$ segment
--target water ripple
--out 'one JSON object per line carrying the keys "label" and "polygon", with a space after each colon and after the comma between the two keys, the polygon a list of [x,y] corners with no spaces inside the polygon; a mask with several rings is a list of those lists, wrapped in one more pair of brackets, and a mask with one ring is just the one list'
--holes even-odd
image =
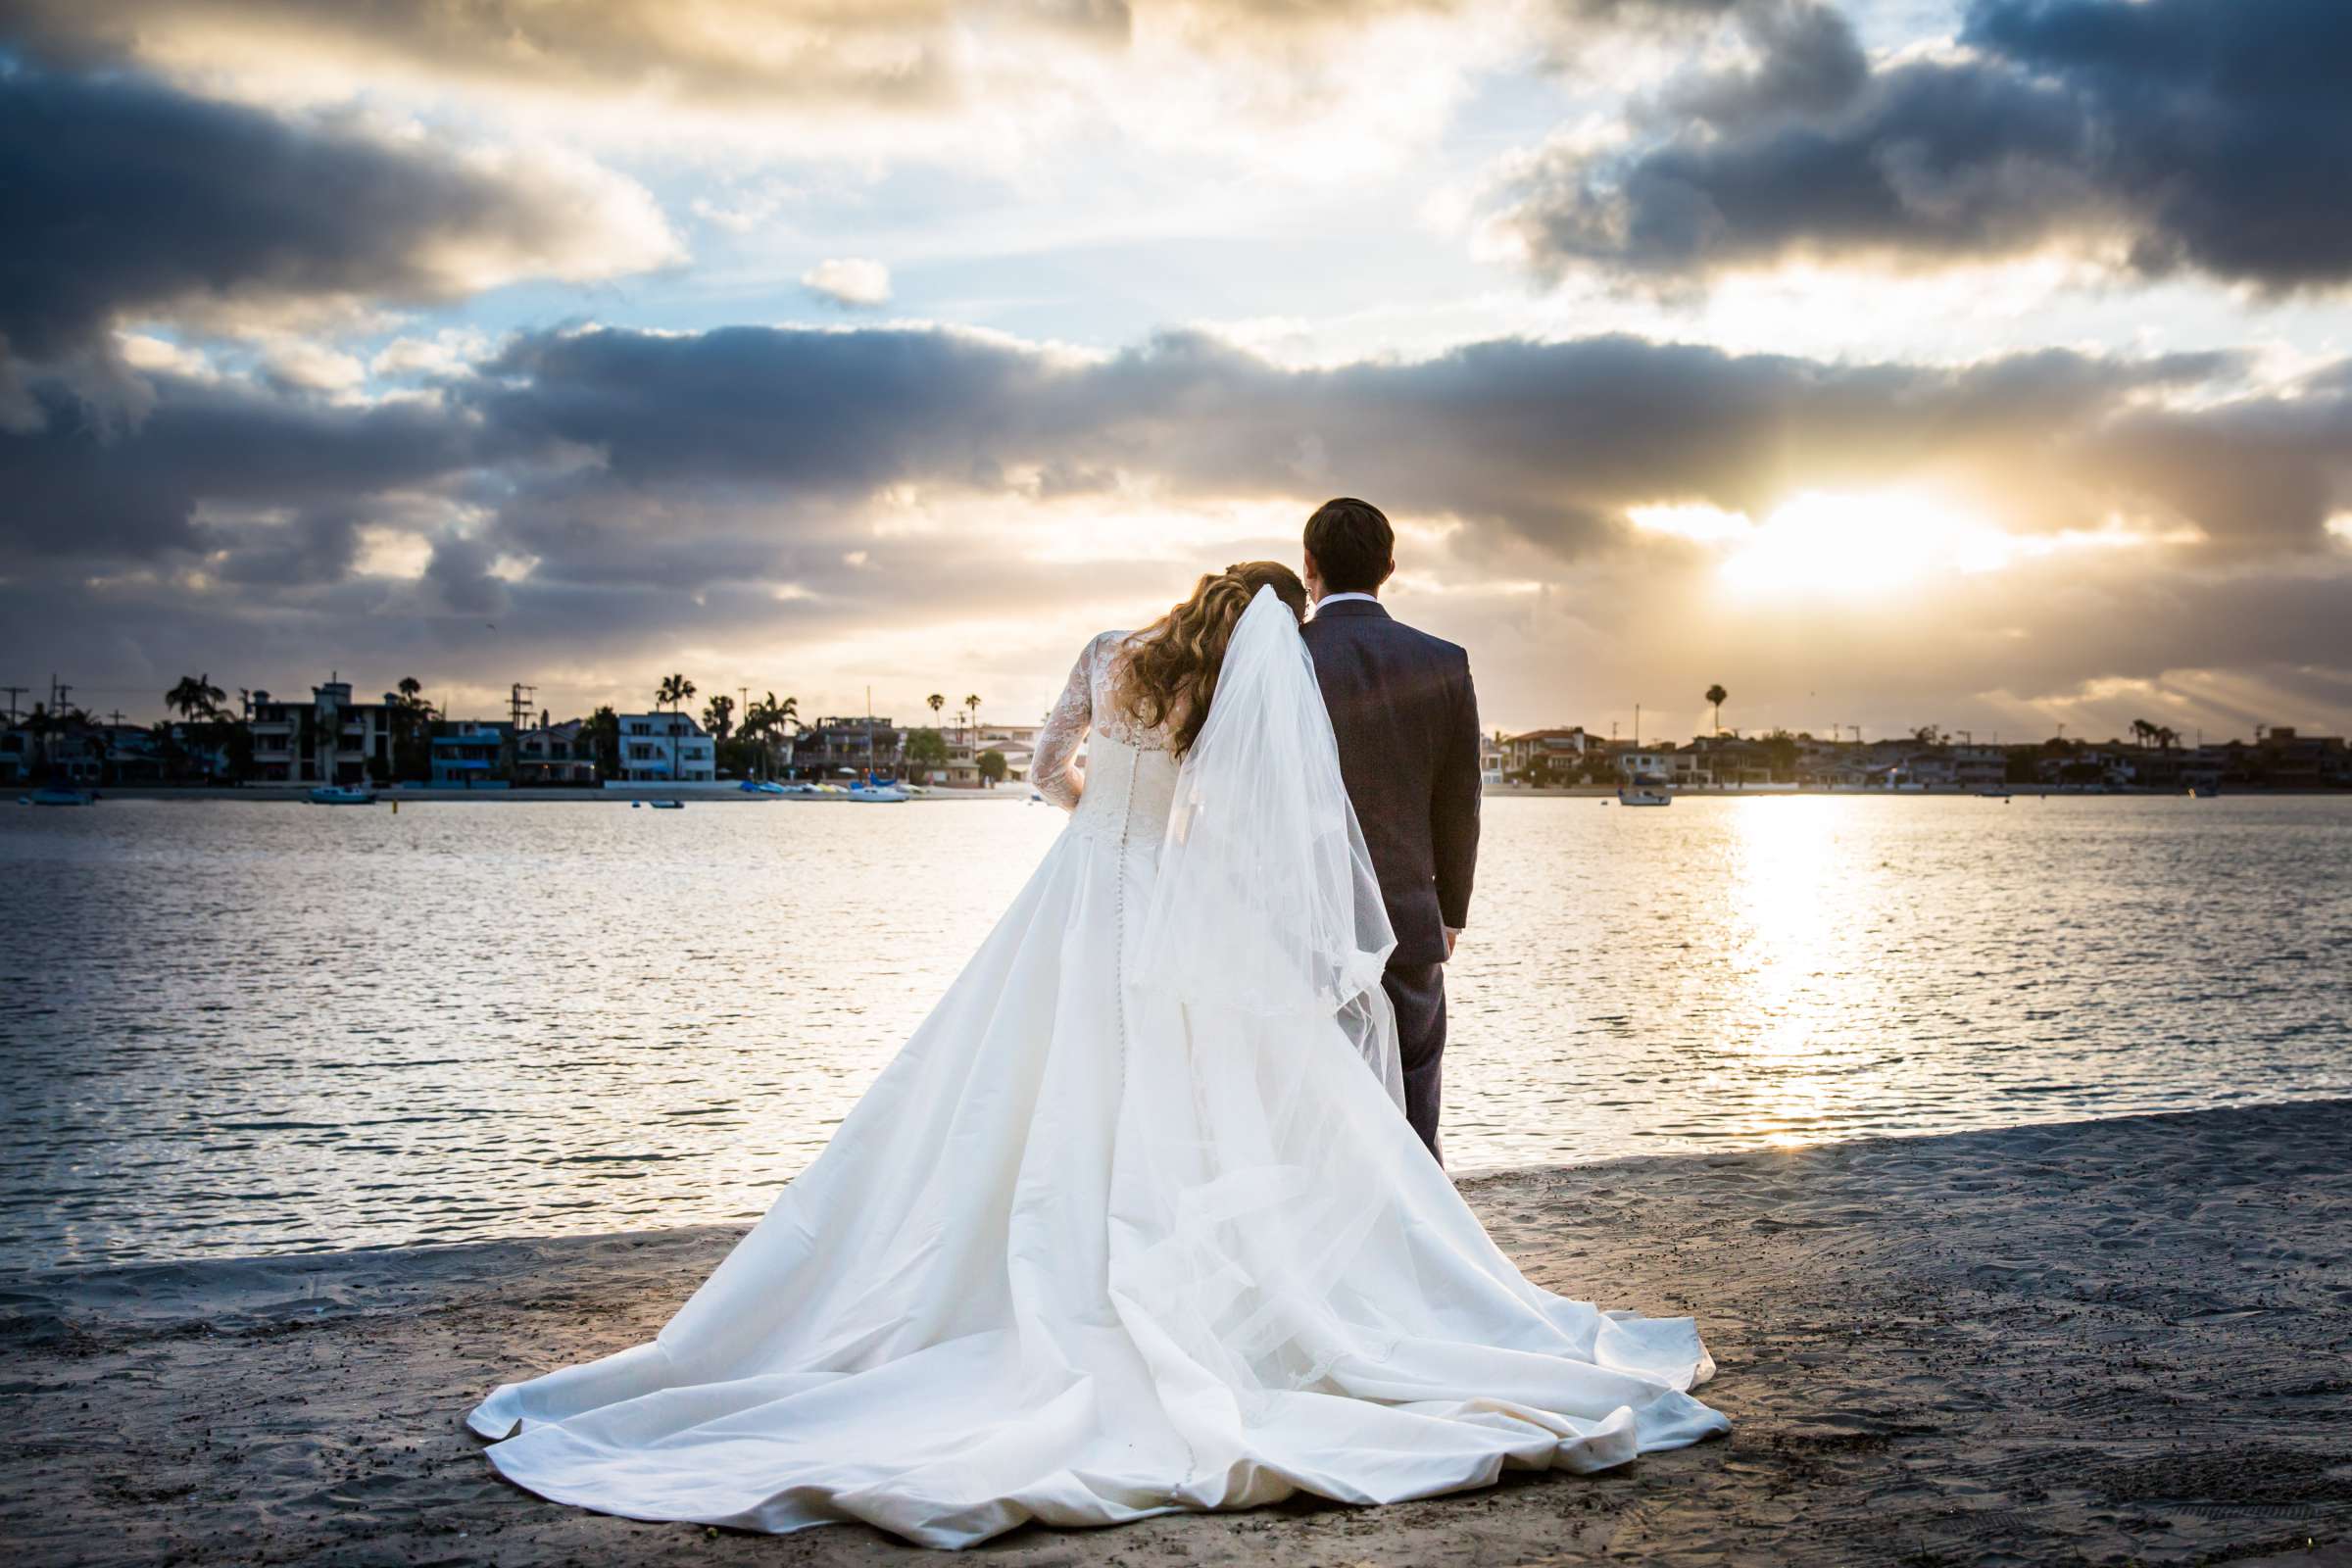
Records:
{"label": "water ripple", "polygon": [[[586,804],[450,803],[391,812],[224,802],[110,802],[91,811],[0,810],[0,1267],[474,1239],[746,1218],[810,1158],[1011,898],[1060,824],[1045,807],[942,803],[889,811],[780,804],[656,814]],[[2352,1093],[2342,954],[2352,950],[2352,801],[1686,799],[1669,811],[1634,812],[1570,799],[1491,801],[1474,923],[1451,974],[1447,1152],[1457,1168],[1740,1147]]]}

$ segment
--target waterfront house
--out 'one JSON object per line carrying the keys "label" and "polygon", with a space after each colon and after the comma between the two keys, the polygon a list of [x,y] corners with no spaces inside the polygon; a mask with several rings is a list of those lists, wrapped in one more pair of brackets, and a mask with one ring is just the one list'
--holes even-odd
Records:
{"label": "waterfront house", "polygon": [[874,771],[895,776],[901,769],[906,736],[889,717],[824,716],[795,738],[795,769],[823,776]]}
{"label": "waterfront house", "polygon": [[1617,754],[1615,760],[1620,777],[1629,782],[1639,779],[1669,779],[1676,770],[1675,754],[1671,748],[1627,748]]}
{"label": "waterfront house", "polygon": [[680,711],[619,714],[619,780],[627,782],[715,782],[715,743],[691,717]]}
{"label": "waterfront house", "polygon": [[314,687],[310,703],[278,702],[266,692],[254,692],[251,724],[254,777],[261,782],[348,785],[390,780],[395,734],[408,715],[397,697],[387,693],[380,703],[355,703],[351,684],[332,677],[328,683]]}
{"label": "waterfront house", "polygon": [[29,728],[11,727],[0,733],[0,784],[19,786],[34,782],[40,777],[40,753],[39,738]]}
{"label": "waterfront house", "polygon": [[2006,751],[1997,746],[1971,743],[1948,747],[1956,784],[1962,788],[1977,789],[1998,788],[2006,782],[2008,762]]}
{"label": "waterfront house", "polygon": [[0,779],[16,786],[55,782],[90,789],[112,781],[108,771],[108,745],[101,726],[91,725],[78,716],[71,716],[53,726],[44,726],[37,710],[32,720],[0,736]]}
{"label": "waterfront house", "polygon": [[1009,782],[1026,782],[1032,765],[1038,738],[1043,728],[1043,724],[1006,724],[987,723],[979,726],[979,741],[974,758],[976,776],[978,757],[993,749],[1004,756],[1006,763],[1005,779]]}
{"label": "waterfront house", "polygon": [[1543,728],[1507,737],[1500,742],[1501,771],[1539,785],[1564,783],[1584,771],[1588,764],[1588,755],[1598,744],[1580,726]]}
{"label": "waterfront house", "polygon": [[116,786],[159,785],[170,781],[171,767],[165,744],[155,731],[145,726],[120,723],[92,725],[89,733],[101,756],[103,783]]}
{"label": "waterfront house", "polygon": [[598,782],[593,741],[583,720],[575,719],[526,730],[515,737],[514,779],[517,785],[591,785]]}
{"label": "waterfront house", "polygon": [[2272,787],[2309,789],[2352,785],[2352,755],[2342,737],[2303,735],[2294,727],[2277,726],[2260,735],[2255,747],[2263,782]]}
{"label": "waterfront house", "polygon": [[436,721],[429,740],[430,782],[435,789],[506,789],[514,780],[514,731],[512,722],[465,719]]}
{"label": "waterfront house", "polygon": [[1006,760],[1005,781],[1026,781],[1043,725],[987,723],[976,726],[950,726],[941,731],[947,751],[947,763],[932,770],[942,783],[955,787],[979,788],[983,782],[979,767],[979,758],[993,749]]}

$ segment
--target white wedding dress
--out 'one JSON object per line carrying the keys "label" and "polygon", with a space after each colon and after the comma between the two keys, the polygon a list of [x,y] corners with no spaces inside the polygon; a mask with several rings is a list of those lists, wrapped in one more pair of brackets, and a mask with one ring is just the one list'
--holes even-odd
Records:
{"label": "white wedding dress", "polygon": [[1691,1321],[1604,1312],[1534,1287],[1493,1245],[1394,1101],[1393,1030],[1376,981],[1391,940],[1341,787],[1330,728],[1295,620],[1264,591],[1238,625],[1207,722],[1181,768],[1155,734],[1134,730],[1107,700],[1120,633],[1090,643],[1037,750],[1035,780],[1072,818],[1011,908],[837,1135],[652,1343],[493,1392],[468,1417],[497,1468],[534,1494],[613,1514],[778,1532],[859,1519],[928,1546],[963,1547],[1023,1523],[1102,1526],[1174,1510],[1252,1507],[1303,1491],[1352,1503],[1385,1503],[1492,1483],[1504,1465],[1592,1471],[1726,1430],[1725,1420],[1687,1392],[1714,1370]]}

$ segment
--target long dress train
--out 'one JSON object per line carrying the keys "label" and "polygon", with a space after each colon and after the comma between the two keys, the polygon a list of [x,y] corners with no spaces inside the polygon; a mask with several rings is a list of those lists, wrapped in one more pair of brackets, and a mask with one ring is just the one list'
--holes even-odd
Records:
{"label": "long dress train", "polygon": [[[1691,1320],[1605,1312],[1532,1286],[1494,1247],[1365,1063],[1365,1042],[1330,1013],[1305,1023],[1187,991],[1221,962],[1253,965],[1267,947],[1246,914],[1200,925],[1232,864],[1197,876],[1193,906],[1158,897],[1162,858],[1214,840],[1175,758],[1113,711],[1106,684],[1123,638],[1106,632],[1084,651],[1036,757],[1039,786],[1074,810],[1066,830],[974,957],[837,1134],[652,1343],[495,1391],[467,1417],[499,1470],[533,1493],[613,1514],[779,1532],[860,1519],[923,1544],[959,1548],[1033,1519],[1056,1526],[1104,1525],[1176,1510],[1250,1507],[1302,1492],[1367,1504],[1490,1484],[1506,1465],[1591,1472],[1725,1430],[1725,1420],[1687,1392],[1714,1371]],[[1238,666],[1254,658],[1258,700],[1297,703],[1298,631],[1267,594],[1238,630],[1210,721],[1248,725]],[[1294,730],[1330,746],[1318,697]],[[1070,757],[1082,739],[1089,753],[1080,794]],[[1195,812],[1197,846],[1169,824]]]}

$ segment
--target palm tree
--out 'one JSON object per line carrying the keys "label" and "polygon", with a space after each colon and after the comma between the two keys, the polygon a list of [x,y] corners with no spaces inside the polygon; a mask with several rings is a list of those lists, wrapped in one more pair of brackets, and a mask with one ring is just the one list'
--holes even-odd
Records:
{"label": "palm tree", "polygon": [[619,770],[619,725],[616,711],[610,705],[600,707],[584,721],[581,734],[590,751],[590,759],[601,777],[609,779]]}
{"label": "palm tree", "polygon": [[980,739],[978,717],[982,700],[980,696],[974,694],[965,696],[963,703],[970,715],[971,741],[975,757],[980,749]]}
{"label": "palm tree", "polygon": [[752,700],[746,711],[740,733],[747,742],[759,738],[763,772],[774,739],[781,736],[789,724],[797,721],[797,698],[787,697],[779,701],[771,689],[761,698]]}
{"label": "palm tree", "polygon": [[165,700],[168,707],[180,712],[184,719],[192,719],[200,714],[209,717],[218,712],[218,705],[225,699],[225,691],[211,684],[208,673],[195,677],[182,676],[167,694]]}
{"label": "palm tree", "polygon": [[[681,673],[671,673],[660,682],[657,693],[657,706],[666,706],[675,713],[684,702],[696,695],[697,687]],[[670,728],[672,759],[671,781],[675,782],[677,774],[677,748],[678,736],[673,724]]]}
{"label": "palm tree", "polygon": [[1704,695],[1704,700],[1713,707],[1715,714],[1715,730],[1719,734],[1722,729],[1720,712],[1722,704],[1728,700],[1728,692],[1720,683],[1710,685]]}

